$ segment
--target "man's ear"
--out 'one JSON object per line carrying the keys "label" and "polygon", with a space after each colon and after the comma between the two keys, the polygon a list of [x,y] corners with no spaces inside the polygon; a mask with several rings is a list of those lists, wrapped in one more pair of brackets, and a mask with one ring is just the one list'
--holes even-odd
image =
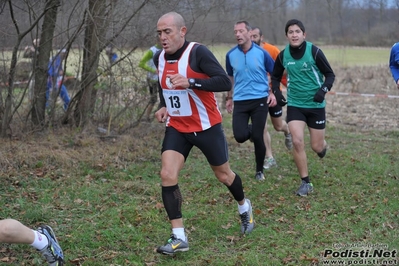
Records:
{"label": "man's ear", "polygon": [[184,37],[186,35],[187,31],[187,30],[186,26],[183,26],[180,30],[181,37]]}

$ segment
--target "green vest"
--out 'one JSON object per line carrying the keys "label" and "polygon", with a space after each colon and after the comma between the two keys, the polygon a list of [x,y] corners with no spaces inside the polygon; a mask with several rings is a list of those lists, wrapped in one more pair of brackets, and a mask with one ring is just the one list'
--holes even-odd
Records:
{"label": "green vest", "polygon": [[318,68],[312,53],[312,43],[308,42],[307,41],[305,53],[301,59],[297,60],[292,57],[289,50],[289,44],[285,47],[283,59],[283,65],[287,73],[287,96],[288,106],[292,106],[302,108],[324,108],[326,104],[325,99],[321,104],[313,101],[314,96],[323,83],[323,75]]}

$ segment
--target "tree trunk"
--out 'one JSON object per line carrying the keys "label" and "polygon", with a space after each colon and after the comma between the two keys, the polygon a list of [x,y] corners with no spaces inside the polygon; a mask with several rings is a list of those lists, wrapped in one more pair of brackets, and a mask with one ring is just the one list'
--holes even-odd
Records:
{"label": "tree trunk", "polygon": [[58,7],[60,4],[60,0],[47,0],[45,9],[48,10],[44,17],[40,39],[40,44],[38,49],[37,60],[35,60],[35,81],[33,101],[32,112],[32,123],[37,126],[43,127],[45,123],[45,112],[46,98],[47,76],[47,72],[49,59],[52,48],[53,36],[56,22]]}
{"label": "tree trunk", "polygon": [[108,24],[106,13],[108,1],[98,0],[89,0],[89,8],[88,15],[86,18],[86,25],[84,43],[83,61],[82,76],[81,89],[75,97],[75,100],[72,104],[74,109],[73,113],[75,125],[79,127],[83,127],[86,125],[94,111],[97,94],[97,90],[93,88],[97,82],[97,69],[99,65],[99,61],[102,44],[104,43],[106,31]]}

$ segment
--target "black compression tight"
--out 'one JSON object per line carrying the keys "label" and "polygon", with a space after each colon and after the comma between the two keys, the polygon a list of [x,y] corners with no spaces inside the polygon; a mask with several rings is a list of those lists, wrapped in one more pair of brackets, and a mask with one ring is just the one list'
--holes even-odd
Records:
{"label": "black compression tight", "polygon": [[244,199],[244,194],[243,190],[242,181],[239,175],[237,173],[233,182],[230,186],[227,186],[229,190],[237,202],[238,202]]}
{"label": "black compression tight", "polygon": [[182,197],[178,184],[177,185],[166,187],[162,186],[162,198],[164,205],[166,211],[170,220],[172,220],[182,218],[181,208],[182,204]]}

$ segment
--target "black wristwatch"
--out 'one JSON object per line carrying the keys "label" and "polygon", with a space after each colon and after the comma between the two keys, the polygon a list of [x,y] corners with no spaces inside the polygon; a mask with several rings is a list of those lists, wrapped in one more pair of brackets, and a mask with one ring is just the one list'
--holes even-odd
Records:
{"label": "black wristwatch", "polygon": [[189,78],[188,81],[190,86],[188,87],[193,88],[195,85],[195,79],[193,78]]}

